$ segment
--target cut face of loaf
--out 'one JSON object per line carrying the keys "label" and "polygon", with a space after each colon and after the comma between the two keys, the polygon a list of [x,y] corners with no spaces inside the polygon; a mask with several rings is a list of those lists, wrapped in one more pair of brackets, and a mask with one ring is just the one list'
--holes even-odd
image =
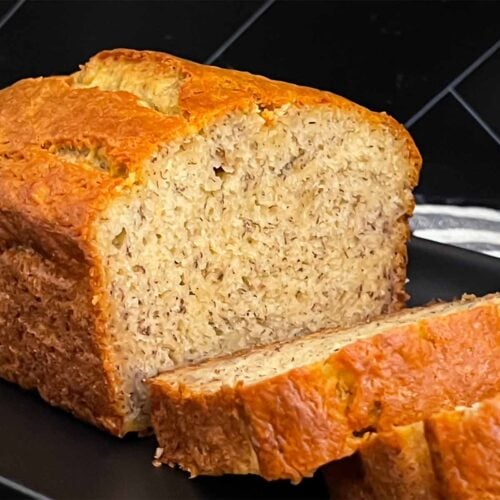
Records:
{"label": "cut face of loaf", "polygon": [[[325,467],[324,472],[331,494],[331,498],[337,500],[405,500],[460,499],[500,499],[500,396],[496,396],[470,407],[440,412],[423,421],[373,435],[361,446],[357,457],[353,457],[343,463],[335,462]],[[350,468],[351,474],[345,474],[346,465]]]}
{"label": "cut face of loaf", "polygon": [[217,475],[226,473],[259,474],[268,479],[288,478],[295,481],[312,474],[319,466],[351,454],[362,444],[368,433],[418,421],[441,409],[467,404],[491,395],[500,389],[500,294],[405,311],[367,324],[344,330],[324,330],[306,337],[163,374],[151,381],[153,425],[163,452],[162,461],[179,465],[193,474]]}
{"label": "cut face of loaf", "polygon": [[163,54],[120,50],[99,54],[73,76],[22,81],[0,93],[0,375],[30,388],[37,388],[46,399],[118,434],[145,428],[149,423],[149,404],[144,380],[168,369],[261,344],[301,335],[325,327],[347,326],[402,307],[405,297],[407,218],[413,209],[412,189],[417,179],[421,158],[405,130],[386,115],[373,113],[331,94],[272,81],[242,73],[201,66]]}

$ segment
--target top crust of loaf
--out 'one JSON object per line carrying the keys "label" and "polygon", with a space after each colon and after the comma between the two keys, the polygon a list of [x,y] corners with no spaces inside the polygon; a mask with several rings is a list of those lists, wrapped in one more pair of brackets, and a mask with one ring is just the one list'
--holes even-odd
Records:
{"label": "top crust of loaf", "polygon": [[[178,138],[195,133],[221,116],[237,110],[244,112],[257,104],[266,119],[272,120],[272,109],[290,103],[300,106],[331,106],[357,115],[378,127],[386,127],[396,136],[404,138],[408,146],[408,159],[411,166],[411,184],[416,183],[422,159],[411,137],[403,127],[386,114],[373,112],[331,93],[279,82],[241,72],[196,64],[163,53],[118,49],[99,53],[72,76],[25,79],[0,92],[0,210],[22,213],[60,232],[87,242],[92,240],[90,225],[97,213],[104,209],[108,202],[129,186],[141,182],[143,163],[160,147]],[[82,162],[70,162],[58,153],[70,149],[82,152]],[[91,168],[97,162],[100,168]],[[164,95],[170,95],[167,103]]]}

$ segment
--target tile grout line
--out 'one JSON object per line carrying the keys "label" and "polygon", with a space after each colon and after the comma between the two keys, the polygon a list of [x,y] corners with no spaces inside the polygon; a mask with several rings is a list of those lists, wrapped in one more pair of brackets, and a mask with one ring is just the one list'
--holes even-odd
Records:
{"label": "tile grout line", "polygon": [[10,480],[5,477],[0,476],[0,485],[4,486],[31,499],[36,500],[51,500],[44,495],[33,490],[15,481]]}
{"label": "tile grout line", "polygon": [[458,93],[456,89],[452,88],[451,87],[450,92],[453,96],[465,109],[477,122],[490,136],[499,146],[500,144],[500,139],[494,131],[481,117],[465,99]]}
{"label": "tile grout line", "polygon": [[255,23],[271,6],[276,0],[267,0],[264,4],[259,7],[229,38],[209,57],[206,59],[205,64],[211,64],[227,50],[243,33],[249,29],[251,25]]}
{"label": "tile grout line", "polygon": [[408,120],[405,123],[405,127],[409,128],[413,125],[437,104],[452,89],[461,82],[483,63],[493,55],[500,47],[500,39],[487,50],[473,62],[443,89],[432,98],[418,111]]}
{"label": "tile grout line", "polygon": [[25,2],[27,0],[17,0],[17,1],[7,12],[0,20],[0,29],[4,26],[17,11]]}

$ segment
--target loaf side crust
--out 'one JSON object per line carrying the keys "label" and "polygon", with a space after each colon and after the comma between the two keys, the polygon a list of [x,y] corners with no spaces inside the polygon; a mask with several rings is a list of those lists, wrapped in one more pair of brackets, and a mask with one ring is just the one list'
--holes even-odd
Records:
{"label": "loaf side crust", "polygon": [[327,488],[330,500],[376,500],[370,483],[365,480],[363,465],[364,465],[358,453],[353,455],[327,464],[321,468],[323,478]]}
{"label": "loaf side crust", "polygon": [[363,461],[367,481],[371,484],[374,491],[374,498],[398,498],[402,500],[425,500],[438,499],[438,486],[434,474],[429,450],[424,438],[424,426],[422,422],[405,426],[395,427],[394,430],[380,433],[375,439],[370,439],[361,447],[360,452]]}
{"label": "loaf side crust", "polygon": [[[58,234],[51,233],[14,213],[2,212],[0,218],[0,376],[27,389],[37,389],[44,399],[73,413],[85,420],[116,434],[121,434],[124,424],[123,415],[117,403],[116,382],[113,378],[113,371],[107,367],[113,362],[107,356],[106,350],[97,341],[100,314],[93,301],[93,287],[91,270],[80,248],[76,247],[73,240]],[[41,242],[41,246],[29,245],[36,238]],[[17,241],[15,247],[8,244],[13,240]]]}
{"label": "loaf side crust", "polygon": [[[92,247],[89,220],[91,210],[99,210],[102,200],[99,190],[108,180],[105,176],[89,172],[32,147],[26,147],[25,152],[0,159],[0,376],[27,389],[37,389],[44,399],[71,412],[85,420],[118,435],[124,434],[128,425],[117,392],[119,382],[115,378],[111,354],[106,345],[104,336],[106,316],[103,306],[100,270]],[[90,187],[86,194],[72,190],[75,183]],[[64,224],[53,225],[54,217],[67,218]]]}
{"label": "loaf side crust", "polygon": [[[213,470],[213,458],[217,457],[221,469],[231,468],[237,474],[259,473],[258,459],[252,444],[244,411],[236,391],[230,388],[224,388],[219,394],[192,395],[187,392],[185,388],[179,388],[174,397],[168,398],[163,397],[162,387],[152,385],[152,417],[155,421],[155,429],[161,433],[170,448],[177,448],[181,449],[186,446],[185,439],[189,440],[189,447],[194,458],[202,469]],[[203,441],[198,440],[199,436],[191,430],[201,427],[208,427],[212,430],[205,435]],[[169,416],[182,412],[185,417],[181,419],[171,420]],[[189,401],[188,406],[183,405],[185,400]],[[224,449],[223,453],[218,453],[222,446]],[[215,470],[212,475],[218,475]],[[192,471],[195,476],[197,471]]]}
{"label": "loaf side crust", "polygon": [[[321,465],[354,453],[371,431],[380,431],[422,420],[438,410],[470,404],[499,390],[500,380],[498,376],[500,336],[498,299],[473,308],[440,316],[432,316],[405,327],[389,327],[386,332],[350,344],[325,358],[323,362],[307,365],[253,384],[234,386],[231,405],[233,414],[240,415],[258,458],[259,474],[268,480],[288,478],[295,482],[311,474]],[[202,392],[187,393],[159,377],[151,381],[153,389],[153,423],[160,445],[164,450],[162,461],[176,463],[193,474],[219,474],[236,472],[222,458],[231,439],[221,440],[202,463],[193,458],[191,444],[201,448],[213,427],[191,428],[189,438],[178,434],[175,448],[170,445],[171,436],[160,421],[173,423],[185,418],[193,406],[204,397]],[[218,395],[224,393],[224,408],[229,408],[226,389],[213,393],[213,405]],[[154,410],[160,404],[165,410],[160,419]],[[191,418],[202,418],[202,412]],[[225,428],[218,420],[217,428]]]}
{"label": "loaf side crust", "polygon": [[[33,298],[23,294],[31,275],[19,278],[2,307],[6,310],[0,330],[0,340],[5,361],[0,368],[0,376],[17,381],[26,387],[37,387],[50,402],[69,409],[82,418],[98,424],[119,435],[134,429],[134,424],[127,422],[125,403],[117,396],[120,383],[115,372],[113,356],[107,337],[106,326],[110,312],[102,264],[95,243],[95,223],[112,202],[135,185],[145,182],[143,166],[160,148],[173,141],[194,134],[229,113],[248,110],[257,105],[267,120],[273,120],[273,109],[290,103],[299,106],[331,106],[355,115],[379,128],[385,129],[407,143],[410,187],[416,184],[422,160],[410,136],[402,126],[383,113],[374,113],[334,94],[274,81],[244,73],[195,64],[166,54],[119,49],[100,53],[72,76],[26,79],[0,91],[0,249],[8,267],[25,258],[24,250],[28,251],[33,273],[43,274],[44,265],[54,270],[63,262],[70,260],[85,271],[85,306],[65,300],[65,315],[77,309],[90,325],[81,348],[94,353],[96,365],[101,362],[101,369],[87,370],[85,365],[79,365],[84,378],[60,378],[57,386],[50,371],[38,370],[36,380],[29,375],[31,361],[19,362],[20,358],[33,359],[47,333],[58,340],[59,348],[51,353],[55,374],[71,370],[73,342],[62,325],[57,327],[43,314],[31,327],[39,340],[32,344],[11,338],[11,321],[13,309],[11,299],[21,300],[19,314],[24,315],[31,311]],[[394,273],[395,300],[392,310],[403,307],[406,249],[402,243]],[[165,76],[170,74],[179,90],[177,104],[170,108],[159,105],[154,89],[165,81]],[[71,391],[78,393],[93,385],[106,387],[98,404],[84,403],[78,398],[67,400]],[[118,86],[125,78],[134,87],[127,91]],[[108,90],[93,85],[97,78]],[[26,229],[26,235],[16,230],[16,224]],[[67,151],[77,153],[76,159],[70,160]],[[407,206],[408,215],[414,207]]]}

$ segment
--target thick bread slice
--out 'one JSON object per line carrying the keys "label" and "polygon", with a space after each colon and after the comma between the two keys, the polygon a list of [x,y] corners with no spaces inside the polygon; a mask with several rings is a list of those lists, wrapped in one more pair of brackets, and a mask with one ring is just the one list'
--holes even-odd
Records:
{"label": "thick bread slice", "polygon": [[289,478],[295,481],[312,474],[319,466],[353,453],[365,439],[368,433],[418,421],[441,409],[468,404],[493,394],[500,389],[500,295],[496,294],[479,299],[470,298],[456,302],[409,310],[360,326],[344,330],[324,330],[306,337],[160,375],[151,381],[153,425],[163,452],[162,461],[179,465],[194,474],[254,473],[269,479]]}
{"label": "thick bread slice", "polygon": [[342,464],[333,462],[325,467],[324,472],[330,491],[332,500],[354,500],[359,499],[382,500],[426,500],[438,499],[467,500],[472,499],[491,500],[500,498],[500,396],[497,395],[471,407],[439,412],[425,420],[372,435],[360,448],[356,457],[351,457]]}
{"label": "thick bread slice", "polygon": [[143,430],[150,425],[146,379],[169,369],[329,327],[348,326],[403,307],[405,299],[407,220],[414,207],[412,192],[417,180],[422,159],[405,128],[383,113],[375,113],[331,93],[273,81],[245,73],[196,64],[166,54],[119,49],[98,54],[71,76],[26,79],[0,91],[0,376],[41,393],[46,400],[116,434]]}
{"label": "thick bread slice", "polygon": [[491,500],[500,498],[500,396],[483,402],[476,407],[449,413],[430,418],[425,424],[425,433],[429,446],[437,482],[444,498],[459,499],[476,499]]}
{"label": "thick bread slice", "polygon": [[390,430],[372,434],[360,447],[356,455],[325,465],[323,471],[332,500],[436,500],[440,498],[439,489],[433,467],[428,444],[425,438],[424,421],[395,427]]}

